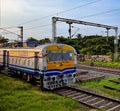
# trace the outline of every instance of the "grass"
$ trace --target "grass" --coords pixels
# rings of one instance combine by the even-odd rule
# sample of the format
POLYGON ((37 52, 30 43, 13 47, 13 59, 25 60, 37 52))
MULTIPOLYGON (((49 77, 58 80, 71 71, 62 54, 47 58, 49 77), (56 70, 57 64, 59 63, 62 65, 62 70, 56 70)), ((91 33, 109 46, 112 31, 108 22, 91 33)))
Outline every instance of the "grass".
POLYGON ((101 65, 105 66, 116 67, 120 68, 120 63, 118 62, 96 62, 98 61, 94 62, 96 66, 97 65, 101 65))
MULTIPOLYGON (((94 65, 102 66, 106 66, 113 67, 120 68, 120 63, 118 62, 104 62, 94 61, 94 65)), ((90 65, 91 61, 86 61, 82 62, 78 62, 81 64, 85 64, 90 65)))
POLYGON ((78 82, 77 84, 81 87, 85 89, 87 89, 91 90, 91 89, 96 92, 106 96, 115 98, 120 99, 120 92, 118 91, 107 89, 102 86, 106 85, 109 86, 113 88, 115 88, 119 90, 120 88, 120 84, 118 84, 108 81, 111 80, 115 80, 119 78, 113 77, 111 78, 110 76, 110 78, 98 79, 90 81, 89 81, 82 83, 78 82))
POLYGON ((0 74, 0 111, 89 111, 89 109, 84 106, 81 105, 77 102, 69 98, 67 98, 54 94, 53 94, 49 92, 41 91, 41 89, 37 87, 18 79, 9 77, 2 74, 0 74))

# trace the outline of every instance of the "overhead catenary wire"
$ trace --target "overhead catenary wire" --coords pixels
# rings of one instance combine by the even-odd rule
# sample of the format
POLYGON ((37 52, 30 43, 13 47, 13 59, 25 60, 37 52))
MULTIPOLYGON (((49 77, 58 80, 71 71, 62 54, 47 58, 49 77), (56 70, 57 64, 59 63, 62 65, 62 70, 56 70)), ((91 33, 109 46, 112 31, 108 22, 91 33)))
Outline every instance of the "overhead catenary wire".
POLYGON ((113 12, 118 11, 120 11, 120 7, 119 9, 116 9, 105 11, 93 14, 85 16, 83 16, 75 19, 77 19, 86 18, 95 16, 100 15, 101 15, 113 12))
MULTIPOLYGON (((118 11, 120 11, 120 9, 112 9, 114 10, 110 10, 97 13, 85 16, 79 17, 80 18, 76 18, 74 19, 86 18, 95 16, 100 15, 101 15, 113 12, 118 11)), ((28 30, 41 27, 41 28, 44 27, 52 25, 50 24, 44 24, 46 25, 32 27, 26 29, 24 30, 28 30)))
MULTIPOLYGON (((18 36, 20 36, 20 35, 14 32, 7 30, 3 28, 0 28, 2 30, 9 32, 10 34, 14 34, 18 36)), ((8 33, 7 32, 7 34, 8 34, 8 33)))
MULTIPOLYGON (((57 12, 57 13, 46 16, 39 18, 35 19, 22 23, 21 24, 21 25, 26 24, 37 21, 43 19, 50 17, 54 15, 56 15, 68 12, 72 10, 86 6, 96 3, 100 1, 103 1, 101 0, 94 0, 96 1, 89 2, 85 4, 74 7, 63 11, 57 12)), ((40 27, 46 27, 48 25, 52 25, 50 24, 44 24, 46 25, 32 27, 27 29, 23 29, 26 30, 28 30, 40 27)), ((14 28, 16 27, 3 27, 3 29, 14 28)), ((11 32, 12 34, 12 31, 9 31, 9 34, 11 32)), ((7 29, 6 31, 8 32, 7 29)), ((19 25, 20 25, 20 24, 19 23, 19 25)), ((14 32, 13 31, 13 33, 14 33, 14 32)))
POLYGON ((18 25, 23 25, 24 23, 24 25, 29 23, 38 21, 42 19, 43 19, 56 15, 62 14, 68 12, 72 10, 74 10, 78 8, 84 7, 98 2, 103 0, 96 0, 82 5, 80 5, 75 7, 62 11, 52 14, 50 14, 50 15, 38 18, 28 21, 21 23, 18 25))
MULTIPOLYGON (((114 10, 110 10, 97 13, 89 15, 84 16, 77 18, 74 19, 86 18, 95 16, 100 15, 101 15, 113 12, 118 11, 120 10, 120 9, 112 9, 114 10)), ((46 25, 37 26, 24 29, 25 30, 29 30, 41 27, 41 28, 52 25, 50 24, 44 24, 46 25)), ((70 9, 68 10, 76 9, 75 8, 75 7, 70 9)), ((4 27, 7 28, 15 28, 13 27, 4 27)), ((65 11, 63 11, 63 13, 67 11, 69 11, 67 10, 65 11)), ((100 1, 101 0, 97 0, 96 2, 100 1)), ((42 19, 45 18, 44 16, 42 19)), ((92 3, 91 1, 90 3, 92 3)), ((61 11, 60 13, 62 13, 61 11)), ((48 17, 47 15, 46 17, 48 17)), ((94 2, 95 2, 95 1, 94 0, 94 2)), ((76 8, 77 8, 77 7, 76 6, 76 8)), ((32 22, 32 21, 31 20, 31 22, 32 22)), ((13 31, 13 33, 14 33, 14 32, 13 31)))
POLYGON ((37 28, 41 28, 39 27, 43 28, 41 27, 51 26, 53 24, 46 24, 44 25, 43 25, 32 27, 24 29, 25 30, 29 30, 37 28))
MULTIPOLYGON (((120 11, 120 9, 112 9, 114 10, 110 10, 97 13, 85 16, 79 17, 80 18, 76 18, 74 19, 86 18, 95 16, 100 15, 101 15, 114 12, 116 11, 120 11)), ((51 24, 46 24, 44 25, 36 26, 24 29, 25 30, 30 30, 38 28, 43 28, 44 27, 51 26, 51 24)), ((9 32, 9 33, 13 33, 15 32, 10 31, 9 32)), ((15 28, 13 27, 5 27, 8 28, 15 28)), ((7 29, 6 31, 8 32, 7 29)), ((4 29, 3 27, 2 29, 4 29)), ((15 33, 15 34, 16 34, 17 33, 15 33)))

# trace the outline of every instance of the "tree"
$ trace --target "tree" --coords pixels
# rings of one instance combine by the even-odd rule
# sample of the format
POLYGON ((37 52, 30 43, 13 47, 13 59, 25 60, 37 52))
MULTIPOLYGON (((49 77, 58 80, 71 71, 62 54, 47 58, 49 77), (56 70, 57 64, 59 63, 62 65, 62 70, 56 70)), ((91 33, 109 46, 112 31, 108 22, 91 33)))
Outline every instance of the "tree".
POLYGON ((48 38, 43 39, 39 40, 40 44, 51 43, 50 39, 48 38))
POLYGON ((1 35, 0 36, 0 44, 7 43, 8 43, 9 39, 6 38, 1 35))
POLYGON ((32 37, 30 37, 25 41, 37 41, 38 43, 38 40, 32 37))

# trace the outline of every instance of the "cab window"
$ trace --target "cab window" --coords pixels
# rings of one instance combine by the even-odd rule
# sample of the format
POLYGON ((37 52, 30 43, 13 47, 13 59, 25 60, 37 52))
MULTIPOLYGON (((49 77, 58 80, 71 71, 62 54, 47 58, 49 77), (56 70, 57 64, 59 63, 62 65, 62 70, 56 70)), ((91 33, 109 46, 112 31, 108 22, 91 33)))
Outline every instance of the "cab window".
POLYGON ((54 51, 49 51, 48 53, 48 57, 49 61, 68 61, 72 60, 72 51, 60 51, 62 52, 54 51))

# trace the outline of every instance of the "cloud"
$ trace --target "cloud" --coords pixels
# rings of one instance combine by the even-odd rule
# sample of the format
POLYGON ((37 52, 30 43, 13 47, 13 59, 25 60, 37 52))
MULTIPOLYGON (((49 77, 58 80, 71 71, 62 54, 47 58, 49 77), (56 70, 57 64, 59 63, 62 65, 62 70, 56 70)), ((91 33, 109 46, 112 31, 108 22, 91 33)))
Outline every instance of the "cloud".
POLYGON ((2 3, 2 11, 3 13, 12 14, 18 14, 24 12, 24 9, 28 7, 24 7, 27 6, 27 2, 24 0, 2 0, 1 5, 2 3))
MULTIPOLYGON (((25 29, 37 26, 41 26, 52 23, 51 22, 51 17, 50 17, 46 19, 37 19, 40 18, 45 17, 50 15, 57 16, 64 18, 70 18, 74 19, 79 18, 83 16, 87 16, 93 14, 106 11, 106 10, 110 10, 115 9, 120 7, 120 1, 116 0, 103 0, 100 2, 83 7, 75 9, 74 8, 74 7, 79 6, 92 1, 88 0, 1 0, 2 2, 2 6, 1 10, 2 14, 2 25, 3 27, 8 26, 6 27, 13 26, 17 26, 20 24, 24 26, 24 29, 25 29), (59 15, 59 12, 67 10, 72 8, 75 10, 71 10, 64 13, 60 13, 59 15), (31 22, 27 24, 23 24, 25 23, 32 20, 35 22, 31 22), (113 4, 114 2, 114 6, 113 4)), ((79 19, 85 21, 112 25, 115 25, 119 23, 119 16, 120 16, 119 12, 114 12, 112 13, 105 14, 103 15, 99 15, 82 19, 79 19)), ((33 28, 33 30, 24 30, 24 36, 27 38, 29 34, 30 35, 34 37, 40 35, 40 37, 43 36, 52 35, 51 32, 52 31, 51 26, 47 26, 45 27, 33 28)), ((66 35, 68 35, 68 28, 67 26, 60 23, 60 27, 57 23, 57 30, 58 34, 62 34, 67 33, 66 35)), ((94 1, 96 0, 91 0, 94 1)))

